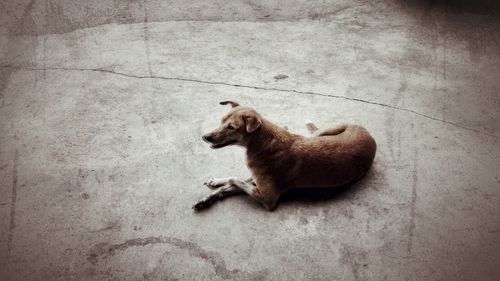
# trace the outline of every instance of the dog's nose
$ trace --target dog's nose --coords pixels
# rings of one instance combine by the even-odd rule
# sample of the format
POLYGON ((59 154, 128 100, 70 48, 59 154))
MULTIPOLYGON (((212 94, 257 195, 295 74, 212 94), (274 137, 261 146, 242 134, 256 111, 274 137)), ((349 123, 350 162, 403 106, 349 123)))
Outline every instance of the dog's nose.
POLYGON ((204 141, 208 142, 212 142, 213 140, 213 136, 210 134, 205 134, 207 135, 203 135, 202 138, 204 141))

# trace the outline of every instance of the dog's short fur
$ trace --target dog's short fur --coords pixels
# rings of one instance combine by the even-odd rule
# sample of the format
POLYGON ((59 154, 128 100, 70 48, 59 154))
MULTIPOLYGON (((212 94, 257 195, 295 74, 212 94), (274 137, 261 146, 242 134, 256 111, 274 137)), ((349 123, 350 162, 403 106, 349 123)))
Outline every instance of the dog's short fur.
POLYGON ((253 180, 242 181, 234 178, 211 179, 204 184, 217 190, 209 196, 201 200, 192 207, 197 210, 202 209, 227 196, 244 192, 260 202, 269 210, 275 209, 280 194, 290 188, 324 187, 329 188, 341 186, 362 178, 367 172, 371 166, 376 152, 376 143, 367 130, 360 126, 354 125, 342 125, 331 129, 319 130, 313 123, 308 123, 307 127, 311 133, 312 137, 305 137, 291 133, 265 119, 253 109, 241 106, 237 102, 225 101, 220 104, 230 104, 233 109, 223 118, 220 126, 212 132, 203 136, 203 140, 211 144, 211 148, 219 148, 236 143, 246 148, 247 164, 253 174, 253 180))

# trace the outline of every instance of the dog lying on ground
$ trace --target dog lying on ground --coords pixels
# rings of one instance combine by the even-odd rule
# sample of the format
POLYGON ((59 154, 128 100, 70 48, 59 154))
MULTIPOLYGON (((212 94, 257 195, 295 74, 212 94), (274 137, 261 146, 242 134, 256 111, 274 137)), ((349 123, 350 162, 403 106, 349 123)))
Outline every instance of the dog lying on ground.
POLYGON ((376 143, 367 130, 360 126, 354 125, 343 125, 333 128, 320 130, 312 123, 305 124, 312 135, 307 137, 291 133, 265 119, 252 108, 244 107, 233 101, 222 101, 222 105, 230 104, 233 108, 222 120, 221 125, 211 133, 202 136, 203 140, 211 144, 211 148, 220 148, 230 145, 237 144, 246 147, 247 165, 251 171, 253 177, 244 181, 233 177, 225 178, 214 178, 207 181, 205 185, 216 190, 211 194, 198 202, 193 206, 196 211, 208 207, 217 201, 231 195, 246 193, 264 205, 266 209, 271 211, 275 209, 281 193, 291 188, 306 188, 310 187, 333 188, 345 185, 358 180, 364 176, 372 165, 376 150, 376 143))

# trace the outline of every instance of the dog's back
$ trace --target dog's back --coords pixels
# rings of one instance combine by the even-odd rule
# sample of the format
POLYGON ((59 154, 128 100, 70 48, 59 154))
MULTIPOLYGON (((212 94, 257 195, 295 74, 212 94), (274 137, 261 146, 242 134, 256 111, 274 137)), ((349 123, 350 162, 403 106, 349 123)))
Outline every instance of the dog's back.
POLYGON ((345 129, 334 135, 326 135, 308 138, 306 137, 296 139, 288 151, 290 160, 295 162, 293 168, 284 176, 285 184, 289 187, 331 187, 340 186, 363 177, 371 166, 375 155, 376 148, 376 144, 374 140, 367 130, 360 126, 354 125, 345 125, 345 129))

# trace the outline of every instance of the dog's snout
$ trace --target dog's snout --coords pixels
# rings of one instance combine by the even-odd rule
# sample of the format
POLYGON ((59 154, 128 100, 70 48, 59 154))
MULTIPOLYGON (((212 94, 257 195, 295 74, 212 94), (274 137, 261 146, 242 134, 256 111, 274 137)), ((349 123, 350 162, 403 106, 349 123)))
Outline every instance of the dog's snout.
POLYGON ((206 134, 202 136, 202 139, 207 142, 212 142, 213 140, 213 135, 211 134, 206 134))

